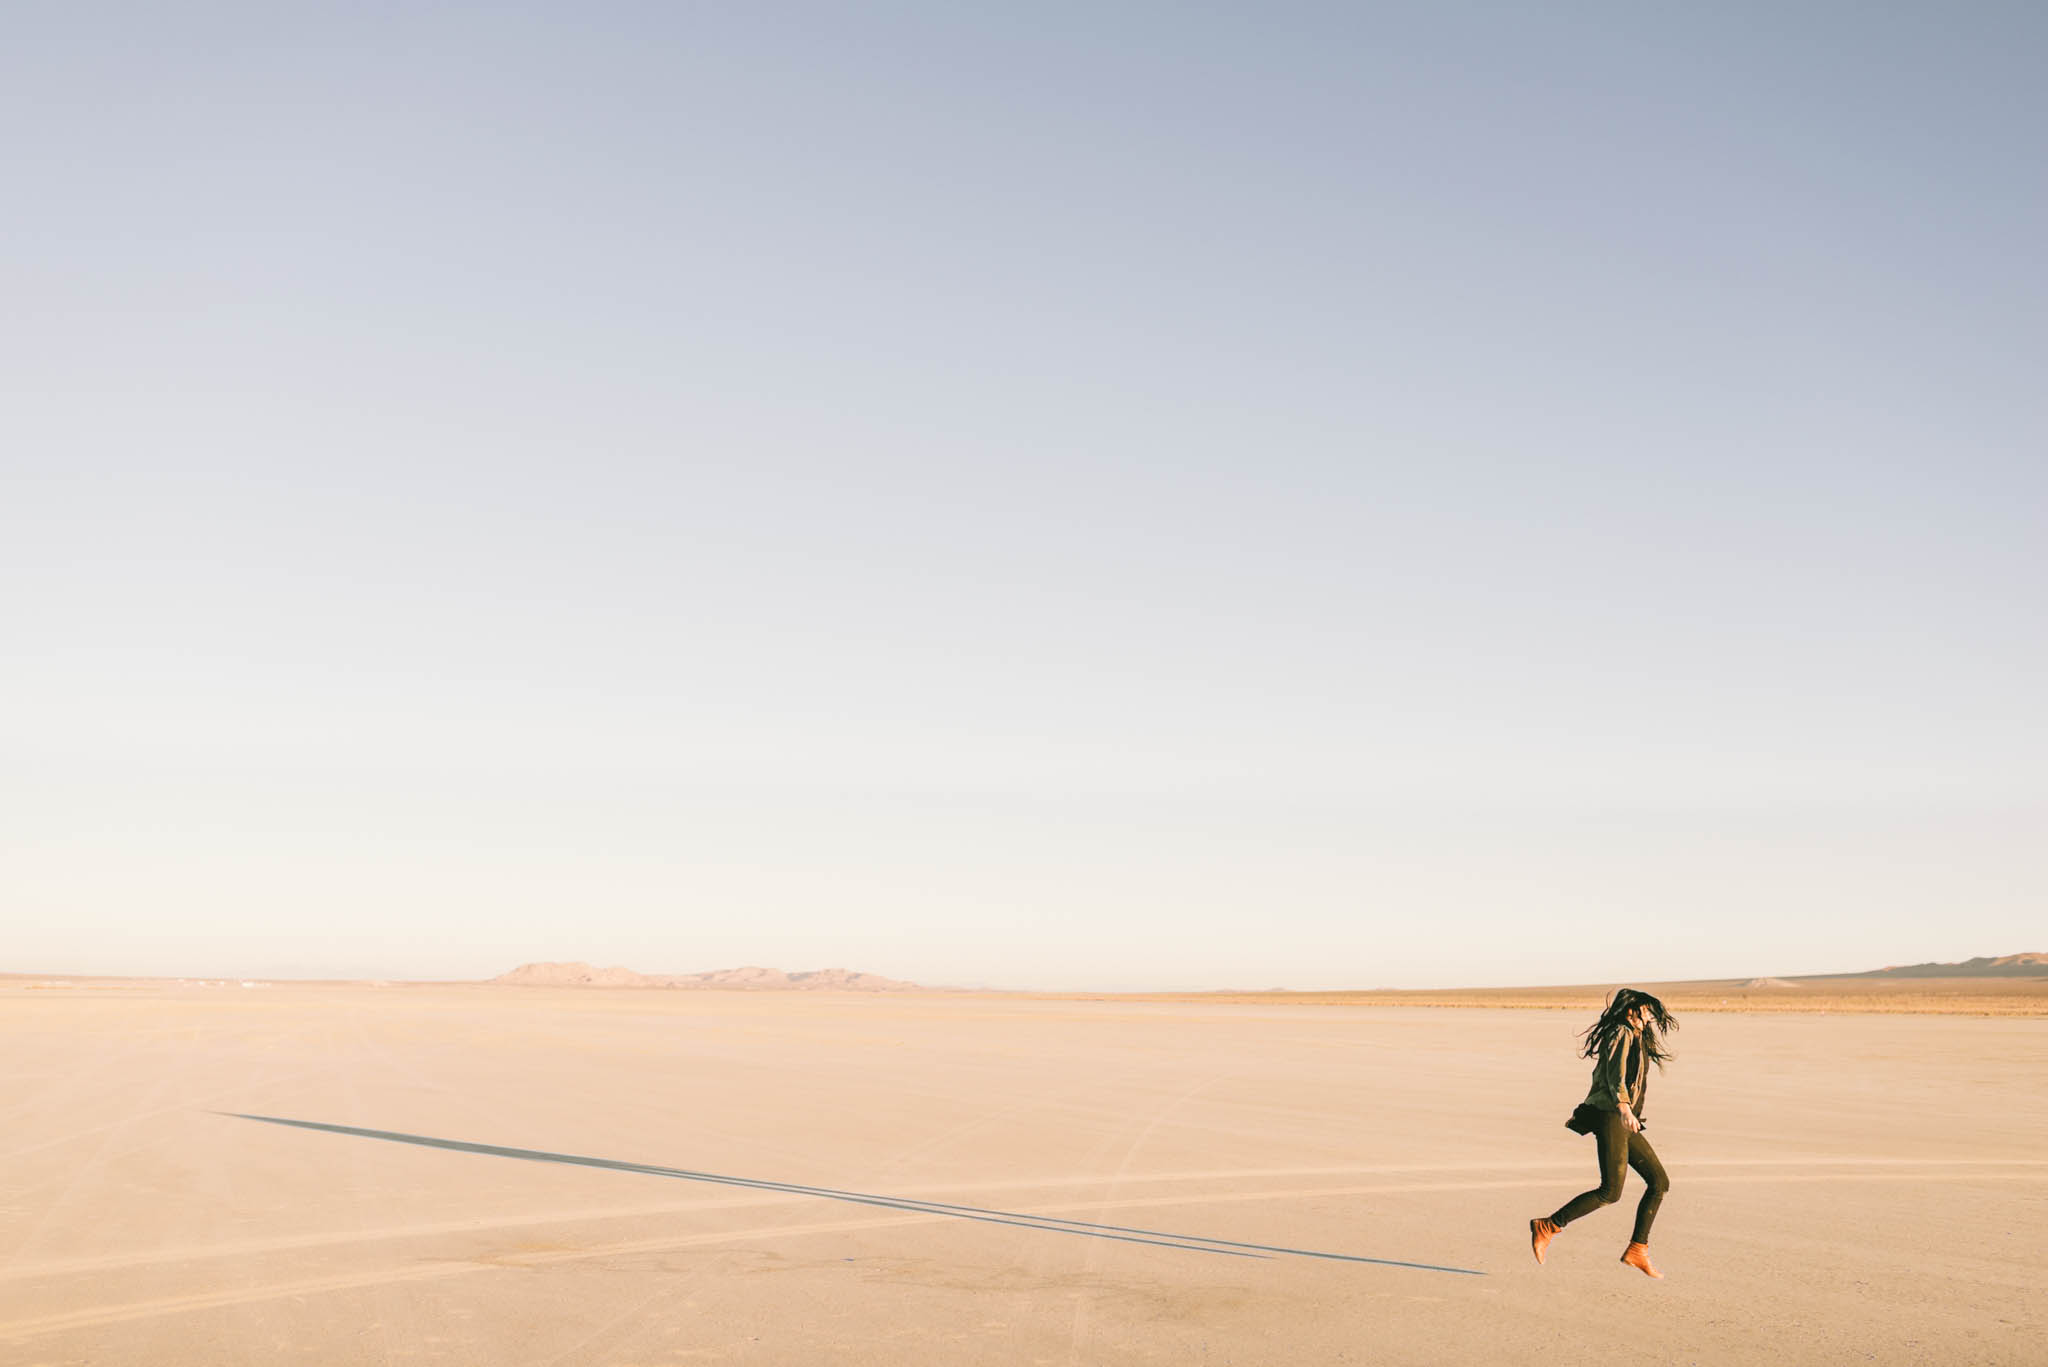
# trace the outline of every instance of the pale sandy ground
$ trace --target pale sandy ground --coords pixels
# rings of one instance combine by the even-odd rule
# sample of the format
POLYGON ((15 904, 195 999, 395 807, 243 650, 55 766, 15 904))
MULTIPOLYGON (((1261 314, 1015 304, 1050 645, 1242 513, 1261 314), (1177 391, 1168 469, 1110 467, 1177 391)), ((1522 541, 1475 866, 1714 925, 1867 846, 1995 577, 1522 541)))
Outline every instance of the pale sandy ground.
POLYGON ((1527 1010, 1221 1006, 927 997, 343 987, 0 989, 0 1056, 7 1082, 0 1195, 0 1363, 1620 1363, 2048 1363, 2048 1020, 1911 1016, 1697 1015, 1679 1036, 1682 1057, 1652 1088, 1651 1130, 1675 1179, 1653 1246, 1670 1277, 1655 1284, 1618 1265, 1636 1192, 1565 1233, 1544 1269, 1529 1260, 1524 1222, 1590 1183, 1593 1145, 1560 1127, 1586 1080, 1570 1039, 1581 1014, 1527 1010), (216 1113, 242 1112, 618 1160, 1484 1273, 1137 1243, 633 1172, 513 1159, 263 1123, 216 1113))

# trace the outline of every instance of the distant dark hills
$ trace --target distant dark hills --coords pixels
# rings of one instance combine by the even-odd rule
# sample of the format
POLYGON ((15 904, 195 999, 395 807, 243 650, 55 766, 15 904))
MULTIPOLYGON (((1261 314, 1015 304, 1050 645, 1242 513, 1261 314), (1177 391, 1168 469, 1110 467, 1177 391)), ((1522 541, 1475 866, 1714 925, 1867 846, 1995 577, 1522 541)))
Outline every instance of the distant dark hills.
POLYGON ((2035 952, 1992 957, 1978 957, 1957 963, 1926 963, 1891 967, 1843 976, 1861 978, 1961 978, 1984 977, 2048 977, 2048 953, 2035 952))
POLYGON ((542 962, 525 964, 487 981, 496 985, 562 987, 618 987, 763 991, 916 991, 919 986, 877 975, 838 968, 793 972, 755 966, 686 974, 645 974, 621 967, 598 968, 584 962, 542 962))
MULTIPOLYGON (((795 973, 755 966, 684 974, 647 974, 620 967, 598 967, 582 962, 543 962, 525 964, 488 981, 497 985, 543 987, 592 987, 760 991, 916 992, 922 989, 917 985, 877 975, 837 968, 795 973)), ((1860 979, 2022 979, 2048 984, 2048 951, 1972 958, 1958 963, 1927 963, 1893 966, 1856 973, 1750 979, 1739 985, 1751 989, 1796 989, 1816 981, 1860 979)))

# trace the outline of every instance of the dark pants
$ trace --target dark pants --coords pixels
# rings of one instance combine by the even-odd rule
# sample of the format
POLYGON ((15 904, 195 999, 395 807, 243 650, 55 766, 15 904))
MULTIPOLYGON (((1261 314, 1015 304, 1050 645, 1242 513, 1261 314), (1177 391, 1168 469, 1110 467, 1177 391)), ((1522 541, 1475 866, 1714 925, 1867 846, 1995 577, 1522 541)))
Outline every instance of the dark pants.
POLYGON ((1637 1209, 1632 1241, 1647 1244, 1651 1227, 1670 1182, 1653 1148, 1643 1134, 1629 1131, 1619 1111, 1601 1111, 1593 1126, 1601 1181, 1600 1185, 1573 1198, 1549 1218, 1562 1227, 1598 1208, 1619 1201, 1623 1189, 1625 1165, 1635 1168, 1647 1185, 1637 1209))

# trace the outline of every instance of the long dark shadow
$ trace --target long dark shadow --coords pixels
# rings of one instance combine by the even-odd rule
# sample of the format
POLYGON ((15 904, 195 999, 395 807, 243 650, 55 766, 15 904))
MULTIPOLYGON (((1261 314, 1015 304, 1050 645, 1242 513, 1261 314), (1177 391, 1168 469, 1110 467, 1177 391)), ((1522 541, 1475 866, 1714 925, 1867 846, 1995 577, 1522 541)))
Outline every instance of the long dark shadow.
POLYGON ((1260 1258, 1283 1255, 1467 1275, 1484 1276, 1482 1271, 1398 1260, 1232 1241, 1030 1214, 725 1175, 604 1158, 540 1151, 248 1113, 214 1112, 226 1116, 303 1129, 506 1158, 573 1165, 806 1196, 898 1210, 1230 1256, 1260 1258))

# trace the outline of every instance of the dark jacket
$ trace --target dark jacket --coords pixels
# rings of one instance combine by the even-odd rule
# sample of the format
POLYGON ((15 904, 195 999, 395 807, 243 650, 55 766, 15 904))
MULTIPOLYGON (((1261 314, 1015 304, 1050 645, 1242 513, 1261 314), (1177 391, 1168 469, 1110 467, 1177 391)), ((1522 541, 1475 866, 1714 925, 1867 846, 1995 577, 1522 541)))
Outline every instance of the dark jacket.
POLYGON ((1624 1099, 1638 1121, 1642 1123, 1647 1091, 1649 1060, 1638 1030, 1618 1030, 1594 1062, 1591 1087, 1585 1099, 1565 1124, 1580 1134, 1589 1133, 1599 1122, 1598 1113, 1618 1111, 1624 1099))

